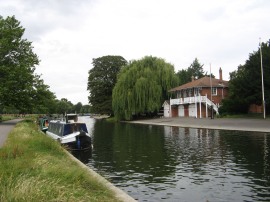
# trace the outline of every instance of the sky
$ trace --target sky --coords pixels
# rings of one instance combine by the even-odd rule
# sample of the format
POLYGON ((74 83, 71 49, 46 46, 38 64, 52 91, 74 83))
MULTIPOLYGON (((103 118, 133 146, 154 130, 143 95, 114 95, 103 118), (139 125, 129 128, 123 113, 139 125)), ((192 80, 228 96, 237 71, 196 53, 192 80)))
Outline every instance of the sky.
POLYGON ((223 69, 223 79, 229 80, 229 73, 236 70, 239 65, 245 63, 251 53, 258 50, 260 41, 265 42, 270 39, 270 0, 157 0, 7 0, 0 0, 0 15, 5 18, 14 15, 25 29, 25 33, 23 37, 32 42, 33 49, 40 59, 40 64, 36 67, 36 71, 55 94, 57 99, 66 98, 74 104, 78 103, 87 104, 89 92, 87 90, 88 72, 92 67, 92 59, 108 55, 118 55, 124 57, 127 61, 140 59, 145 56, 150 55, 161 58, 175 66, 175 72, 188 68, 196 57, 202 65, 205 72, 210 72, 210 66, 213 74, 217 77, 219 68, 223 69))

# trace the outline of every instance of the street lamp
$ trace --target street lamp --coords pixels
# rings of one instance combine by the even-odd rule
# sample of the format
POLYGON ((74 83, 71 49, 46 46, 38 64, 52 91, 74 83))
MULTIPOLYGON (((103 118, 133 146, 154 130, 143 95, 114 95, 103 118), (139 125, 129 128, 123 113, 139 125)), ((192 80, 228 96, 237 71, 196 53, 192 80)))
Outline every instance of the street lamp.
POLYGON ((260 53, 261 67, 261 74, 262 88, 262 98, 263 112, 263 116, 264 120, 266 118, 265 115, 265 105, 264 90, 264 84, 263 75, 263 71, 262 56, 261 41, 261 37, 260 40, 260 53))
POLYGON ((210 64, 210 80, 211 94, 211 119, 214 119, 213 103, 212 96, 212 77, 211 73, 212 75, 211 70, 211 62, 210 64))

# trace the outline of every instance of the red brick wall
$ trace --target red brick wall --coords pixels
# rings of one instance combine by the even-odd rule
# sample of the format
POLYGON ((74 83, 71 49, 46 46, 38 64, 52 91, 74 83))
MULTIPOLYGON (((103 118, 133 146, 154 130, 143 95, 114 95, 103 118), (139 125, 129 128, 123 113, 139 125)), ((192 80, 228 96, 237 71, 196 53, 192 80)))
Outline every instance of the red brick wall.
POLYGON ((251 104, 249 107, 249 113, 263 113, 263 107, 261 105, 251 104))
MULTIPOLYGON (((217 95, 212 95, 212 99, 215 104, 220 103, 221 103, 222 99, 222 89, 223 89, 223 98, 226 98, 228 95, 228 88, 224 88, 224 89, 222 88, 217 88, 217 95)), ((202 88, 201 93, 202 96, 208 95, 207 96, 210 101, 211 97, 211 88, 202 88)))

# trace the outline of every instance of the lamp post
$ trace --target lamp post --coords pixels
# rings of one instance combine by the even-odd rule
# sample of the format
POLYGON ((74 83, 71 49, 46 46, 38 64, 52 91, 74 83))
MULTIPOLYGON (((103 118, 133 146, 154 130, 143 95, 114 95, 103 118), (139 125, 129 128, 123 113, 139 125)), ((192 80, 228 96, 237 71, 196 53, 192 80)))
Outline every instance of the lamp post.
POLYGON ((211 68, 211 62, 210 65, 210 82, 211 90, 210 88, 211 92, 211 119, 215 118, 214 117, 213 107, 212 100, 212 81, 211 68))
POLYGON ((260 53, 261 67, 261 74, 262 88, 262 98, 263 112, 263 116, 264 120, 266 118, 265 115, 265 105, 264 90, 264 86, 263 71, 262 56, 261 41, 261 37, 260 39, 260 53))

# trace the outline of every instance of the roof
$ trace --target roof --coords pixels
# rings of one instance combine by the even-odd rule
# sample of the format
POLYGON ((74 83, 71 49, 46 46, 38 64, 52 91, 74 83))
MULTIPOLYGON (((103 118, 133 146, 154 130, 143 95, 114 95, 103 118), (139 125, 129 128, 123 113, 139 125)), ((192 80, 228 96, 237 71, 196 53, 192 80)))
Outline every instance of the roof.
POLYGON ((165 104, 170 105, 170 100, 165 100, 162 106, 163 108, 165 104))
MULTIPOLYGON (((209 77, 206 76, 201 78, 190 82, 174 88, 170 89, 169 92, 179 91, 179 90, 191 88, 198 87, 211 87, 210 77, 209 77)), ((228 81, 212 78, 211 77, 212 83, 212 87, 228 87, 228 81)))

